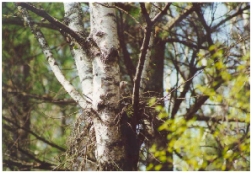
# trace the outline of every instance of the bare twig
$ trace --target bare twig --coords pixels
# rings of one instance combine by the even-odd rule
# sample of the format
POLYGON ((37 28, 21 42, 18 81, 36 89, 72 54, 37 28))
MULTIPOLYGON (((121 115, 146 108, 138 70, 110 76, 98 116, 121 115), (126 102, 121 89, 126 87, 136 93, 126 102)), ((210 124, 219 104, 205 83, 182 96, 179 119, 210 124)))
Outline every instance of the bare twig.
POLYGON ((148 27, 149 24, 149 26, 152 25, 152 22, 147 11, 146 6, 145 8, 145 3, 140 3, 141 10, 142 14, 144 17, 146 21, 148 27))
MULTIPOLYGON (((2 24, 5 25, 11 25, 9 24, 13 25, 17 25, 24 26, 24 24, 23 20, 20 19, 22 18, 17 17, 13 17, 11 18, 3 18, 2 20, 2 24)), ((33 22, 40 27, 44 27, 50 29, 55 30, 58 28, 53 25, 49 23, 37 22, 33 22)))
POLYGON ((116 5, 107 5, 103 3, 98 3, 97 1, 97 4, 101 5, 108 8, 115 8, 121 11, 126 14, 132 19, 134 20, 137 25, 138 23, 143 30, 145 29, 141 26, 139 21, 128 12, 116 5))
POLYGON ((144 16, 147 25, 145 29, 145 33, 143 41, 141 48, 141 52, 140 54, 135 76, 134 83, 132 99, 133 108, 134 112, 135 121, 138 115, 139 103, 139 92, 140 88, 141 78, 143 72, 144 66, 144 64, 146 60, 146 55, 147 55, 151 38, 152 27, 159 18, 160 17, 164 14, 165 10, 166 12, 170 4, 167 4, 163 11, 158 14, 154 19, 152 22, 151 20, 144 3, 140 3, 141 11, 143 16, 144 16))
POLYGON ((166 14, 167 11, 171 4, 172 3, 167 3, 163 10, 159 13, 151 20, 153 22, 151 23, 155 23, 165 14, 166 14))
MULTIPOLYGON (((52 24, 58 28, 58 29, 63 31, 68 34, 75 39, 78 44, 83 48, 87 46, 87 42, 86 39, 76 32, 71 29, 66 25, 49 15, 45 10, 36 8, 36 7, 30 4, 21 2, 19 2, 15 3, 19 6, 23 7, 27 9, 44 18, 47 20, 52 24)), ((33 22, 32 23, 33 25, 33 22)))
MULTIPOLYGON (((197 121, 206 121, 219 122, 223 121, 223 117, 215 117, 207 116, 196 114, 196 116, 195 116, 197 121)), ((227 118, 228 120, 228 122, 240 122, 245 123, 246 121, 245 119, 243 120, 236 118, 227 118)))
POLYGON ((164 28, 163 26, 163 29, 169 31, 177 24, 187 16, 194 11, 194 7, 192 6, 187 6, 184 11, 180 13, 177 17, 170 21, 168 23, 164 28))
MULTIPOLYGON (((60 150, 64 152, 67 151, 62 147, 61 147, 56 144, 51 142, 40 136, 36 133, 24 127, 21 127, 21 126, 10 119, 6 117, 3 116, 2 118, 8 122, 12 124, 21 129, 22 129, 31 134, 38 139, 51 146, 60 150)), ((5 125, 3 126, 8 126, 6 125, 5 125)))
POLYGON ((137 67, 136 72, 135 78, 134 81, 133 93, 132 97, 132 101, 134 112, 134 117, 135 119, 138 115, 139 99, 139 93, 141 77, 142 72, 146 56, 149 43, 151 35, 151 23, 147 24, 146 30, 142 46, 141 47, 141 51, 137 67))
MULTIPOLYGON (((34 34, 37 39, 50 66, 55 76, 64 88, 69 94, 80 106, 81 107, 88 112, 93 113, 91 114, 96 120, 101 121, 101 120, 98 113, 93 109, 91 103, 82 97, 78 92, 65 77, 61 71, 55 59, 54 58, 52 53, 46 41, 42 32, 36 27, 28 14, 28 12, 21 6, 19 6, 20 9, 24 19, 28 24, 31 29, 32 33, 34 34)), ((43 10, 36 9, 36 8, 32 6, 25 3, 17 3, 17 5, 23 5, 23 6, 36 12, 39 14, 41 13, 46 15, 49 19, 55 21, 54 19, 43 10)), ((57 21, 56 23, 58 23, 61 27, 62 23, 61 23, 57 21)), ((72 30, 63 24, 63 25, 68 28, 72 33, 72 30)), ((73 31, 75 35, 77 34, 73 31)), ((78 33, 77 36, 79 36, 78 33)))
POLYGON ((245 7, 241 9, 240 7, 237 11, 237 12, 232 15, 229 16, 224 19, 214 26, 212 28, 212 33, 214 31, 223 24, 228 21, 234 17, 235 17, 241 14, 246 10, 250 9, 250 5, 246 6, 245 7))
POLYGON ((118 26, 118 34, 121 50, 122 48, 123 60, 124 58, 124 63, 128 72, 128 74, 130 77, 132 84, 133 82, 133 76, 135 73, 135 66, 134 66, 130 57, 130 55, 127 49, 126 42, 125 44, 124 30, 124 26, 122 13, 120 13, 120 23, 116 26, 118 26))
POLYGON ((3 94, 9 94, 18 95, 22 95, 22 96, 31 98, 44 101, 47 102, 58 104, 69 104, 73 103, 76 104, 76 102, 72 99, 54 99, 53 97, 46 95, 41 95, 31 94, 26 92, 20 91, 16 91, 9 88, 7 89, 3 87, 3 94))

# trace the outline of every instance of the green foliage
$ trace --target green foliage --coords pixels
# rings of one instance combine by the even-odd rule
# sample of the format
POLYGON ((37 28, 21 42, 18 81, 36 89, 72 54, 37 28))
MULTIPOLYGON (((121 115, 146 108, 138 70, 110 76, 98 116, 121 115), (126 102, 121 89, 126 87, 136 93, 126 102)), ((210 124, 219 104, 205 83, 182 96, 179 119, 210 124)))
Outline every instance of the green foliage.
MULTIPOLYGON (((232 75, 227 66, 227 64, 223 63, 223 50, 217 50, 217 53, 214 53, 212 58, 208 60, 207 66, 204 72, 208 75, 219 75, 213 73, 220 71, 220 75, 224 81, 225 85, 217 91, 211 86, 198 84, 196 88, 199 93, 208 96, 210 101, 214 104, 225 105, 229 109, 225 112, 213 112, 216 110, 211 110, 211 114, 217 114, 213 117, 220 118, 219 123, 214 122, 200 122, 195 119, 187 120, 183 117, 177 117, 174 119, 168 119, 157 129, 160 131, 168 131, 167 140, 167 148, 163 150, 159 150, 155 144, 150 150, 156 158, 157 158, 164 163, 166 159, 165 150, 178 154, 179 158, 175 165, 178 164, 181 170, 220 170, 233 169, 242 167, 245 168, 249 166, 249 162, 245 159, 249 157, 250 140, 245 136, 250 134, 248 133, 246 128, 249 127, 249 119, 250 105, 249 101, 250 93, 248 86, 249 86, 249 75, 246 75, 249 67, 249 55, 242 56, 240 65, 236 67, 236 71, 235 75, 232 75), (235 161, 236 163, 234 167, 230 167, 235 161), (238 132, 241 127, 243 132, 238 132), (218 59, 215 63, 212 59, 218 59), (223 90, 227 90, 224 93, 223 90)), ((156 104, 155 109, 158 113, 158 117, 161 119, 169 116, 166 111, 165 107, 156 104)), ((147 168, 147 170, 153 169, 158 170, 163 166, 150 164, 147 168)), ((156 98, 149 99, 149 104, 152 105, 156 103, 156 98)), ((209 50, 214 50, 216 46, 211 46, 209 50)))
MULTIPOLYGON (((160 76, 167 81, 164 89, 162 83, 153 91, 146 91, 141 99, 141 117, 150 122, 140 121, 137 133, 143 138, 138 165, 142 164, 142 169, 159 171, 167 169, 167 165, 172 165, 174 169, 186 171, 191 170, 249 170, 250 158, 250 89, 249 72, 250 66, 249 41, 249 28, 244 23, 249 23, 249 19, 243 18, 243 14, 250 14, 248 9, 241 14, 228 18, 236 13, 236 9, 242 9, 248 3, 212 3, 196 4, 198 7, 188 14, 183 14, 182 19, 178 18, 185 9, 195 4, 190 3, 173 2, 166 14, 159 19, 152 28, 155 36, 154 41, 155 46, 150 47, 152 65, 148 73, 159 71, 155 76, 160 76), (216 6, 223 10, 227 9, 226 13, 216 19, 218 11, 216 6), (157 45, 163 45, 164 55, 160 54, 157 45), (168 28, 170 22, 179 19, 172 28, 168 28), (162 67, 155 60, 160 58, 162 67), (155 131, 149 134, 143 130, 155 131), (150 98, 147 105, 145 104, 146 98, 150 98), (167 92, 163 98, 163 89, 167 92), (227 18, 226 22, 218 23, 227 18), (216 24, 221 24, 215 28, 216 24), (163 70, 168 72, 163 74, 163 70)), ((36 165, 37 160, 55 165, 63 165, 63 169, 70 168, 79 155, 77 150, 71 156, 49 144, 55 144, 65 149, 69 146, 68 138, 72 135, 71 127, 80 111, 76 104, 60 103, 63 99, 72 99, 55 78, 36 39, 22 18, 14 3, 2 3, 2 17, 3 21, 2 32, 2 72, 3 96, 2 100, 3 134, 3 170, 33 170, 34 168, 27 169, 6 163, 11 160, 23 160, 22 164, 29 163, 36 165), (28 129, 24 135, 21 126, 28 129)), ((123 7, 127 8, 127 14, 122 12, 117 16, 116 21, 124 38, 120 43, 124 43, 131 61, 127 62, 124 54, 120 52, 119 60, 122 78, 129 78, 126 67, 131 62, 134 70, 139 60, 145 31, 141 29, 146 26, 145 16, 142 16, 140 3, 128 3, 123 7)), ((49 24, 49 21, 41 21, 41 17, 29 11, 31 18, 37 22, 36 27, 41 29, 56 60, 65 76, 76 88, 80 87, 75 65, 68 45, 59 31, 45 25, 42 28, 40 24, 49 24)), ((62 3, 32 3, 37 7, 44 10, 61 22, 64 18, 64 9, 62 3)), ((88 3, 81 3, 85 31, 87 35, 90 28, 90 11, 88 3)), ((133 115, 133 107, 129 105, 124 109, 129 117, 133 115)), ((167 4, 161 3, 157 6, 150 2, 148 8, 159 9, 167 4)), ((148 82, 155 83, 155 77, 147 75, 148 82)), ((78 49, 78 45, 74 45, 72 49, 78 49)))
POLYGON ((129 14, 133 16, 135 18, 139 17, 140 10, 141 9, 134 6, 132 6, 129 11, 129 14))
MULTIPOLYGON (((67 106, 63 104, 55 105, 49 103, 54 101, 69 97, 51 72, 45 57, 41 50, 37 41, 31 33, 29 28, 18 24, 14 23, 8 24, 3 23, 2 33, 3 33, 2 55, 3 89, 4 93, 3 98, 4 102, 3 107, 3 112, 2 116, 9 119, 3 119, 3 147, 4 151, 3 156, 3 160, 16 160, 21 156, 23 162, 34 162, 33 158, 28 156, 34 156, 36 159, 57 165, 59 163, 58 156, 62 151, 50 145, 46 141, 53 143, 63 148, 67 148, 67 141, 70 134, 70 123, 74 120, 77 108, 71 104, 67 106), (18 129, 14 124, 9 122, 10 119, 20 126, 23 126, 23 119, 31 123, 24 127, 28 129, 39 136, 35 136, 30 132, 26 138, 19 137, 19 131, 14 129, 18 129), (18 115, 11 113, 10 109, 13 111, 19 111, 18 115), (16 150, 16 155, 11 153, 16 150), (29 153, 30 155, 24 154, 29 153)), ((56 58, 60 60, 62 68, 67 77, 73 78, 74 73, 73 69, 74 65, 74 61, 71 57, 70 51, 59 32, 46 28, 41 28, 56 58)), ((53 16, 61 20, 63 19, 64 11, 62 3, 39 3, 35 6, 40 6, 53 16)), ((22 21, 14 3, 3 3, 3 18, 13 19, 17 18, 22 21)), ((3 169, 20 170, 20 168, 5 164, 3 169)), ((35 21, 40 22, 40 17, 31 13, 30 14, 35 21)))

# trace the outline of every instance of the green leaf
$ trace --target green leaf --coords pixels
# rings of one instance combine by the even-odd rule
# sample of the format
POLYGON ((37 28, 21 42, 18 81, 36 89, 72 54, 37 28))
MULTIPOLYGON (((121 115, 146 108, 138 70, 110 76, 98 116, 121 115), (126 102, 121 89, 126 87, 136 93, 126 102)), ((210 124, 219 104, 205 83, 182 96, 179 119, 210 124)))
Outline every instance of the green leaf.
POLYGON ((163 110, 163 106, 161 105, 157 105, 155 108, 156 111, 159 112, 163 110))
POLYGON ((150 163, 147 167, 146 169, 147 171, 152 169, 154 166, 154 164, 150 163))
POLYGON ((129 14, 133 16, 135 18, 137 18, 140 12, 140 8, 139 8, 132 6, 129 12, 129 14))
POLYGON ((151 97, 153 98, 149 99, 149 103, 148 101, 149 106, 153 106, 156 102, 156 97, 151 97))
POLYGON ((154 167, 155 171, 159 171, 162 167, 162 165, 160 164, 158 165, 157 165, 154 167))

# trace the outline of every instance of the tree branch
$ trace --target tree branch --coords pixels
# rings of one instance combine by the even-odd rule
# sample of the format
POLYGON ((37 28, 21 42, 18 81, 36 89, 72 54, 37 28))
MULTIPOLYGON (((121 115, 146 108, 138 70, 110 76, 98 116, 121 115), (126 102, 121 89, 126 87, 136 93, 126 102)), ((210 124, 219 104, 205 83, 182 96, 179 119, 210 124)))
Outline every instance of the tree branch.
POLYGON ((198 115, 195 115, 197 121, 206 121, 219 122, 225 120, 227 120, 229 122, 237 122, 246 123, 246 120, 245 119, 243 120, 236 118, 224 118, 223 120, 223 117, 213 117, 201 115, 196 114, 198 115))
MULTIPOLYGON (((206 32, 207 36, 208 45, 210 46, 214 44, 212 39, 211 36, 211 29, 207 24, 201 11, 200 4, 194 4, 196 10, 197 16, 198 14, 199 19, 207 33, 206 32)), ((184 115, 187 120, 188 120, 194 117, 194 115, 198 110, 205 102, 209 97, 210 96, 201 96, 195 104, 190 108, 188 112, 184 115)), ((218 69, 216 69, 217 76, 214 81, 215 81, 212 85, 213 90, 217 90, 221 85, 224 82, 220 75, 220 73, 218 69)), ((211 50, 213 51, 209 51, 212 57, 215 52, 215 50, 211 50)))
MULTIPOLYGON (((2 118, 8 122, 14 125, 18 128, 22 129, 31 134, 39 140, 40 140, 49 145, 62 151, 64 152, 67 151, 63 148, 54 143, 53 143, 38 135, 34 132, 24 127, 21 127, 21 126, 10 119, 6 117, 3 116, 2 118)), ((7 127, 9 126, 4 124, 5 127, 7 127)))
POLYGON ((22 170, 22 171, 24 170, 28 170, 26 171, 33 169, 40 169, 51 170, 53 169, 52 165, 47 163, 45 164, 31 162, 27 162, 19 160, 4 159, 3 162, 3 163, 6 167, 10 167, 15 166, 22 170))
MULTIPOLYGON (((123 7, 119 4, 121 3, 115 3, 115 5, 107 5, 103 3, 96 3, 98 4, 108 8, 115 8, 119 10, 128 15, 131 19, 135 21, 136 24, 140 24, 139 20, 138 22, 136 18, 132 16, 129 12, 122 8, 123 7)), ((139 26, 143 29, 141 25, 139 26)))
POLYGON ((170 43, 175 42, 181 43, 182 44, 190 48, 195 49, 207 49, 207 47, 201 45, 201 47, 198 47, 198 45, 196 45, 187 41, 176 39, 178 38, 169 38, 165 39, 162 41, 170 43))
MULTIPOLYGON (((88 101, 83 98, 78 92, 65 77, 62 73, 56 61, 53 56, 51 51, 44 37, 42 32, 36 27, 30 18, 27 11, 23 8, 19 6, 20 9, 24 19, 28 24, 31 29, 32 33, 34 34, 38 41, 43 51, 44 55, 45 55, 50 66, 57 79, 69 94, 80 106, 81 107, 92 115, 96 120, 101 121, 101 120, 98 113, 92 108, 91 102, 88 101)), ((36 11, 37 12, 35 8, 25 3, 21 3, 21 4, 36 11)), ((42 10, 43 15, 45 13, 49 16, 47 13, 42 10)), ((76 33, 66 26, 64 25, 66 27, 70 30, 76 34, 76 33)), ((17 3, 18 6, 20 3, 17 3)), ((50 15, 50 19, 52 18, 50 15)), ((59 21, 60 25, 62 25, 59 21)), ((39 12, 41 11, 40 9, 39 12)))
MULTIPOLYGON (((185 81, 187 81, 184 86, 183 90, 180 95, 179 97, 184 98, 186 94, 190 88, 190 86, 192 82, 193 81, 189 79, 193 79, 193 78, 199 69, 196 69, 195 64, 194 66, 194 62, 196 55, 196 51, 194 51, 192 55, 191 61, 190 63, 190 67, 189 76, 187 80, 185 81)), ((179 107, 183 100, 179 99, 176 99, 172 110, 171 116, 172 120, 174 118, 176 114, 179 109, 179 107)))
MULTIPOLYGON (((65 89, 76 102, 83 108, 91 107, 91 104, 86 101, 78 92, 70 83, 65 77, 62 73, 56 61, 53 57, 52 53, 44 37, 42 32, 36 27, 35 27, 33 22, 31 20, 26 10, 21 7, 22 14, 24 18, 24 19, 28 24, 32 31, 32 32, 36 37, 42 49, 53 72, 58 80, 65 89)), ((27 4, 25 3, 20 3, 23 4, 27 4)))
POLYGON ((145 3, 140 3, 141 11, 141 12, 144 17, 146 21, 147 25, 152 25, 152 22, 147 11, 145 7, 145 3))
POLYGON ((125 42, 124 31, 123 22, 122 13, 120 13, 120 24, 116 26, 118 26, 118 35, 120 46, 122 50, 123 57, 127 71, 128 71, 128 76, 129 74, 132 84, 133 82, 133 76, 135 73, 135 68, 130 57, 130 55, 127 49, 125 42))
MULTIPOLYGON (((198 111, 198 110, 205 102, 209 97, 210 96, 203 96, 199 97, 198 101, 192 106, 184 116, 187 120, 189 120, 193 118, 195 113, 198 111)), ((213 88, 215 90, 216 90, 221 86, 222 82, 222 80, 220 80, 220 82, 219 79, 221 78, 217 78, 217 82, 218 80, 219 81, 213 88)))
MULTIPOLYGON (((24 22, 21 18, 17 17, 14 18, 14 17, 10 18, 3 18, 2 20, 2 24, 5 25, 9 25, 9 24, 13 25, 17 25, 24 26, 24 22)), ((34 22, 34 24, 38 25, 37 26, 46 28, 55 30, 58 28, 53 25, 49 23, 38 22, 34 22)))
MULTIPOLYGON (((22 171, 27 170, 27 171, 33 169, 40 169, 49 170, 53 170, 55 165, 49 164, 51 163, 44 162, 40 163, 34 162, 27 162, 18 160, 10 159, 4 159, 3 162, 4 165, 6 165, 6 167, 10 167, 15 166, 22 170, 22 171)), ((61 170, 63 169, 56 169, 56 171, 66 171, 65 169, 61 170)))
POLYGON ((166 15, 166 13, 168 9, 172 3, 167 3, 163 10, 154 17, 151 21, 153 24, 157 22, 165 13, 166 15))
MULTIPOLYGON (((140 83, 143 82, 142 73, 146 73, 143 71, 145 63, 147 57, 146 57, 149 51, 150 47, 153 43, 153 39, 150 38, 153 37, 154 37, 152 33, 151 35, 152 29, 152 27, 161 15, 163 15, 164 11, 167 11, 168 7, 169 9, 170 4, 167 4, 164 10, 157 15, 156 16, 152 22, 147 11, 144 3, 140 3, 141 11, 144 17, 145 17, 146 23, 147 25, 145 29, 145 33, 143 41, 141 48, 141 51, 137 67, 134 82, 133 93, 132 97, 132 101, 134 113, 134 118, 138 117, 139 101, 140 89, 142 93, 143 91, 145 86, 142 87, 144 88, 140 88, 140 83)), ((145 68, 146 71, 147 69, 148 64, 145 68)))
MULTIPOLYGON (((91 59, 82 48, 73 48, 74 43, 70 45, 71 51, 74 57, 76 66, 77 68, 78 74, 80 81, 83 95, 86 96, 86 99, 89 99, 90 102, 92 102, 93 90, 93 68, 91 59)), ((73 30, 78 33, 85 33, 84 30, 84 25, 82 21, 83 17, 82 14, 82 10, 80 4, 80 3, 73 2, 69 3, 70 2, 65 2, 64 5, 65 13, 65 17, 69 22, 68 21, 68 26, 73 30)))
POLYGON ((172 28, 186 17, 195 10, 194 7, 195 6, 187 6, 184 11, 180 13, 177 17, 170 21, 169 21, 165 27, 162 28, 165 30, 170 31, 172 28))
POLYGON ((150 63, 151 55, 150 47, 151 48, 153 47, 154 39, 154 34, 152 31, 151 34, 148 48, 147 52, 145 56, 145 61, 143 65, 143 68, 140 82, 140 86, 139 93, 141 98, 144 92, 144 88, 145 90, 148 81, 149 75, 148 71, 150 63))
POLYGON ((31 98, 44 101, 46 102, 62 105, 74 103, 72 104, 76 104, 76 102, 72 99, 54 99, 53 97, 46 95, 39 95, 31 94, 21 91, 15 91, 9 88, 8 89, 4 88, 1 90, 3 91, 3 95, 5 94, 22 95, 22 96, 31 98))
MULTIPOLYGON (((201 4, 196 3, 192 5, 195 7, 195 11, 199 19, 199 20, 203 26, 206 31, 206 35, 208 43, 208 47, 209 46, 213 45, 213 41, 211 37, 211 33, 212 31, 211 27, 208 26, 205 20, 204 16, 200 7, 201 7, 201 4)), ((213 54, 213 52, 210 53, 213 54)))
POLYGON ((246 10, 250 9, 250 5, 246 6, 245 7, 241 9, 240 7, 237 12, 232 15, 227 17, 214 26, 212 27, 212 31, 214 31, 223 24, 228 21, 234 17, 235 17, 241 14, 246 10))
POLYGON ((135 119, 138 115, 139 101, 139 93, 141 77, 145 60, 147 52, 150 39, 151 35, 151 24, 150 26, 147 22, 147 28, 146 26, 145 34, 142 46, 141 47, 141 51, 137 67, 136 71, 136 75, 135 75, 133 91, 132 100, 133 107, 134 113, 134 117, 135 119))
MULTIPOLYGON (((21 2, 16 2, 17 5, 25 8, 46 19, 47 20, 52 24, 58 28, 58 29, 63 31, 64 32, 68 34, 73 38, 74 38, 79 45, 85 50, 84 48, 89 45, 86 44, 88 43, 85 38, 81 36, 81 35, 74 31, 64 24, 48 14, 45 10, 36 8, 36 7, 30 4, 21 2)), ((32 26, 34 23, 35 22, 32 22, 32 26)))

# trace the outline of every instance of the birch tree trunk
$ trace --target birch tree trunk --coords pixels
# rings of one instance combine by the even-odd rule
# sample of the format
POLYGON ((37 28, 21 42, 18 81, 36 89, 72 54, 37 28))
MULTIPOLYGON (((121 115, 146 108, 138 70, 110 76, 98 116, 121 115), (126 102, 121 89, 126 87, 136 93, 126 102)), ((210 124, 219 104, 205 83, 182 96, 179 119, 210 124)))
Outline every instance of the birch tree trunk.
POLYGON ((119 86, 120 81, 118 59, 118 43, 117 28, 115 20, 115 9, 105 7, 101 4, 95 3, 90 3, 91 15, 91 32, 89 37, 98 48, 100 52, 96 54, 93 60, 93 101, 92 103, 93 107, 99 114, 101 121, 94 120, 94 125, 96 137, 96 144, 97 146, 96 157, 99 164, 99 170, 125 170, 127 166, 126 156, 126 152, 122 138, 122 133, 116 122, 119 111, 118 109, 120 97, 119 86))
MULTIPOLYGON (((82 115, 77 118, 73 131, 71 138, 73 139, 69 140, 70 150, 70 155, 75 155, 74 159, 71 160, 71 166, 72 170, 77 171, 84 170, 91 167, 95 170, 94 164, 87 164, 85 160, 95 160, 94 155, 94 148, 93 146, 94 140, 90 140, 90 138, 93 139, 93 130, 90 130, 92 125, 92 121, 89 117, 89 113, 84 110, 82 115), (76 143, 76 138, 80 138, 81 142, 76 143), (89 136, 84 138, 80 136, 89 136), (83 155, 87 157, 84 159, 83 155), (83 126, 85 129, 84 131, 83 126)), ((87 100, 91 103, 92 102, 93 86, 92 60, 93 59, 79 46, 75 46, 75 41, 69 39, 71 52, 75 61, 76 66, 81 86, 81 90, 84 97, 87 100)), ((65 13, 64 21, 68 26, 70 28, 74 31, 85 37, 85 32, 84 25, 82 21, 83 16, 81 7, 80 3, 74 2, 70 2, 72 3, 66 2, 68 3, 64 3, 64 7, 65 13)))
MULTIPOLYGON (((140 4, 143 16, 145 16, 146 23, 145 34, 142 46, 134 82, 132 101, 132 111, 127 112, 127 106, 131 104, 120 103, 120 78, 120 74, 118 61, 119 57, 118 53, 119 43, 117 34, 116 15, 115 8, 110 8, 114 5, 110 3, 94 3, 90 4, 90 20, 91 30, 88 39, 86 37, 81 18, 81 8, 79 3, 64 3, 65 13, 65 19, 63 23, 48 15, 45 11, 25 3, 17 3, 20 7, 20 9, 25 20, 38 40, 41 47, 55 76, 69 94, 79 105, 83 110, 83 115, 90 118, 95 130, 95 137, 96 143, 95 156, 99 170, 136 170, 138 161, 141 142, 136 128, 141 116, 139 100, 143 94, 148 76, 147 70, 149 66, 149 61, 151 53, 150 48, 152 47, 154 38, 153 29, 154 25, 168 8, 170 4, 166 4, 164 9, 156 15, 154 11, 149 17, 148 11, 143 3, 140 4), (79 94, 72 84, 67 80, 58 65, 40 29, 34 25, 26 10, 22 6, 44 17, 50 22, 55 24, 55 25, 66 39, 70 46, 76 65, 81 84, 82 94, 79 94)), ((74 170, 83 170, 82 165, 78 166, 78 163, 74 163, 74 170)), ((77 145, 82 148, 82 143, 77 145)), ((84 118, 82 124, 86 123, 84 118)), ((76 149, 75 145, 71 146, 76 149)))
MULTIPOLYGON (((29 74, 31 69, 35 69, 40 60, 35 59, 34 46, 21 44, 16 51, 18 59, 23 59, 21 63, 23 68, 19 70, 23 74, 18 74, 13 67, 19 65, 20 61, 12 58, 12 51, 8 50, 10 45, 14 45, 22 39, 13 38, 12 32, 19 35, 20 28, 4 28, 4 35, 8 38, 5 44, 5 57, 8 61, 5 65, 5 69, 11 67, 6 76, 5 84, 8 88, 5 98, 9 103, 5 107, 3 117, 5 122, 4 126, 9 132, 3 135, 8 138, 9 134, 13 134, 14 142, 5 139, 4 150, 8 150, 5 155, 4 167, 15 170, 16 168, 30 170, 38 169, 59 170, 91 170, 111 171, 122 170, 134 170, 141 169, 142 165, 148 170, 163 170, 170 171, 178 169, 173 158, 174 154, 186 162, 192 156, 187 164, 190 169, 200 170, 219 169, 225 170, 240 169, 238 163, 234 167, 234 162, 238 161, 247 162, 246 158, 226 159, 225 151, 232 151, 235 155, 243 151, 236 151, 238 141, 247 148, 249 143, 245 140, 249 136, 248 107, 243 100, 238 99, 240 95, 248 96, 247 78, 238 80, 240 73, 246 72, 249 67, 246 55, 248 51, 249 39, 249 4, 244 3, 245 7, 238 4, 221 4, 230 8, 222 20, 214 21, 215 9, 209 9, 213 19, 209 26, 202 11, 216 6, 198 4, 146 3, 133 4, 107 3, 96 3, 84 4, 72 2, 64 3, 65 14, 64 21, 56 13, 62 14, 62 9, 53 11, 52 16, 46 11, 48 5, 17 2, 18 13, 10 12, 11 6, 5 4, 4 11, 9 11, 4 16, 19 25, 29 26, 38 42, 53 73, 59 82, 76 103, 79 117, 74 113, 68 119, 75 120, 74 129, 70 137, 54 134, 59 125, 55 123, 55 128, 44 128, 43 132, 35 128, 41 135, 33 132, 32 126, 39 127, 38 121, 32 122, 43 116, 43 121, 52 114, 58 115, 60 111, 55 111, 44 118, 45 113, 35 112, 33 107, 34 99, 46 101, 56 104, 67 104, 74 101, 62 100, 58 93, 39 96, 42 90, 52 93, 50 87, 54 90, 56 85, 48 86, 42 77, 36 85, 25 86, 26 82, 21 79, 30 80, 29 74), (199 139, 185 135, 187 129, 194 128, 194 120, 207 122, 208 127, 203 129, 209 131, 209 135, 228 133, 225 131, 237 131, 235 143, 230 142, 227 150, 225 141, 220 140, 222 135, 215 139, 219 147, 211 144, 211 148, 216 148, 216 158, 226 162, 219 166, 217 160, 205 159, 209 154, 198 155, 196 151, 191 151, 190 140, 199 139), (207 100, 215 95, 220 97, 221 101, 209 100, 224 108, 221 112, 229 122, 247 123, 247 127, 227 128, 224 120, 211 117, 214 112, 209 113, 200 111, 203 106, 208 106, 207 100), (243 83, 245 90, 240 90, 235 104, 244 105, 236 110, 242 114, 242 119, 233 119, 233 114, 227 111, 227 107, 233 108, 232 103, 225 104, 234 94, 226 98, 221 95, 222 90, 226 88, 231 91, 237 87, 227 83, 233 81, 243 83), (65 66, 69 56, 67 44, 69 44, 76 67, 80 82, 77 90, 64 73, 71 74, 71 80, 76 78, 72 75, 76 69, 67 72, 61 66, 65 66), (172 82, 167 95, 163 96, 163 81, 164 59, 169 63, 168 70, 177 73, 176 81, 172 82), (212 38, 214 34, 220 34, 228 21, 230 25, 230 38, 218 45, 212 38), (119 70, 118 37, 117 33, 121 34, 120 39, 124 59, 131 83, 124 72, 119 70), (62 38, 57 36, 57 32, 45 32, 45 36, 53 34, 58 40, 46 40, 41 30, 41 26, 59 31, 67 43, 61 44, 62 38), (49 146, 46 153, 40 161, 42 150, 37 154, 35 141, 42 141, 49 146), (64 152, 63 156, 48 162, 55 155, 54 148, 64 152), (59 52, 60 58, 64 58, 63 64, 59 63, 63 59, 56 59, 53 54, 56 47, 59 52), (10 19, 20 13, 23 17, 24 22, 10 19), (90 16, 90 22, 83 23, 89 15, 83 17, 82 13, 88 12, 90 16), (212 60, 204 65, 199 63, 202 58, 212 60), (205 76, 210 80, 201 83, 199 79, 205 76), (164 102, 168 100, 170 106, 166 112, 164 102), (50 140, 44 139, 44 131, 48 132, 50 140), (126 82, 134 87, 131 94, 128 88, 126 82), (211 95, 201 89, 210 89, 214 91, 211 95), (29 135, 35 136, 36 140, 29 142, 29 135), (32 19, 29 15, 31 12, 39 15, 32 19), (204 158, 200 166, 196 158, 204 158), (32 52, 31 58, 21 56, 32 52), (235 61, 241 61, 242 66, 236 66, 235 61), (52 142, 54 137, 56 142, 65 146, 59 146, 52 142), (115 17, 117 13, 121 13, 121 20, 115 17), (66 137, 69 141, 65 152, 66 137), (120 75, 125 77, 124 81, 120 81, 120 75), (30 149, 25 146, 21 144, 30 144, 30 149), (16 95, 9 98, 8 93, 16 95), (241 138, 239 130, 244 131, 241 138), (132 25, 132 19, 138 26, 132 25), (141 33, 135 33, 141 28, 141 33), (225 60, 222 66, 222 56, 225 60), (85 28, 90 25, 90 30, 85 28), (127 17, 123 18, 124 12, 127 17), (204 54, 200 55, 202 49, 204 54), (212 129, 223 129, 217 131, 212 129), (141 155, 139 155, 141 145, 141 155), (199 87, 195 88, 196 83, 199 87)), ((32 79, 41 74, 43 69, 39 67, 33 72, 40 71, 35 76, 31 73, 32 79)), ((64 105, 61 105, 63 115, 67 115, 64 105)), ((248 157, 249 152, 243 152, 244 157, 248 157)), ((198 146, 198 151, 202 150, 202 146, 198 146)), ((200 126, 199 133, 203 132, 200 126)), ((55 109, 50 107, 47 111, 55 109)), ((179 167, 184 168, 179 162, 179 167)))
MULTIPOLYGON (((91 14, 91 32, 87 42, 83 40, 84 36, 83 35, 83 26, 80 17, 80 6, 76 3, 66 3, 65 6, 66 13, 65 14, 66 21, 64 22, 70 27, 68 28, 63 24, 50 17, 46 18, 50 21, 56 22, 62 33, 73 47, 72 51, 76 64, 82 86, 82 92, 84 97, 78 93, 78 92, 64 76, 54 58, 42 33, 33 23, 25 9, 19 7, 25 20, 38 40, 39 43, 46 57, 53 72, 58 80, 70 95, 79 105, 84 111, 87 116, 91 115, 95 130, 96 142, 96 159, 100 170, 132 170, 132 166, 127 162, 128 158, 126 152, 124 135, 122 133, 123 128, 126 128, 127 120, 127 115, 120 113, 119 105, 120 97, 119 85, 120 81, 118 59, 118 41, 117 30, 115 19, 115 10, 112 8, 108 8, 99 3, 90 4, 91 14), (61 27, 62 27, 69 33, 63 33, 61 27), (89 50, 84 50, 84 46, 88 46, 89 50), (91 66, 91 60, 92 62, 92 69, 91 66)), ((37 13, 42 13, 46 15, 46 13, 27 4, 23 3, 17 3, 18 5, 22 5, 37 13)))
MULTIPOLYGON (((81 86, 82 92, 84 96, 87 100, 91 101, 92 93, 92 87, 93 83, 92 78, 92 64, 91 59, 86 53, 86 52, 79 47, 77 48, 73 48, 74 43, 70 43, 71 49, 71 51, 74 57, 76 66, 78 71, 78 75, 80 79, 81 86)), ((85 36, 84 25, 82 21, 82 10, 80 4, 81 3, 64 3, 65 15, 65 23, 74 31, 81 34, 81 35, 85 36)))

